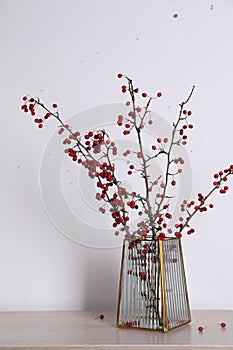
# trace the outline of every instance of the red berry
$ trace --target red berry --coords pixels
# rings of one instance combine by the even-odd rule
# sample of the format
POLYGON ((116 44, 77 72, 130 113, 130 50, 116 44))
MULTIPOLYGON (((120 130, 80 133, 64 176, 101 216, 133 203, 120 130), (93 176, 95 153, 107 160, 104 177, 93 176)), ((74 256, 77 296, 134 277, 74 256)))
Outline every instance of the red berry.
POLYGON ((136 114, 132 111, 131 110, 128 114, 128 116, 132 117, 134 120, 135 115, 136 114))
POLYGON ((154 145, 152 145, 152 150, 156 150, 156 146, 154 145))
POLYGON ((161 138, 157 138, 157 142, 160 143, 162 142, 162 139, 161 138))
POLYGON ((59 136, 60 135, 64 132, 64 128, 61 128, 58 132, 59 136))
POLYGON ((102 320, 104 319, 104 315, 102 314, 98 317, 102 320))
POLYGON ((227 327, 226 326, 226 323, 225 322, 221 322, 220 326, 223 328, 227 327))
POLYGON ((191 115, 193 113, 190 111, 188 111, 188 115, 191 115))
POLYGON ((182 236, 183 235, 179 232, 175 232, 175 236, 178 238, 181 238, 182 236))
POLYGON ((57 104, 54 103, 52 106, 53 108, 57 108, 57 104))
POLYGON ((184 160, 180 157, 179 156, 178 161, 182 164, 184 164, 184 160))
POLYGON ((176 181, 174 180, 171 182, 172 186, 175 186, 176 185, 176 181))
POLYGON ((120 73, 116 76, 119 78, 122 78, 123 75, 120 73))
POLYGON ((148 124, 152 125, 154 123, 152 122, 154 121, 150 120, 149 119, 148 124))
POLYGON ((142 158, 142 152, 138 152, 137 156, 138 158, 142 158))
POLYGON ((25 96, 22 98, 25 102, 27 100, 27 96, 25 96))
POLYGON ((42 128, 43 126, 43 124, 38 124, 38 128, 42 128))
POLYGON ((203 332, 204 328, 205 327, 199 326, 198 329, 199 332, 203 332))
POLYGON ((144 91, 144 93, 142 93, 142 97, 145 97, 143 98, 147 97, 147 95, 144 91))
POLYGON ((161 97, 162 95, 161 91, 160 93, 159 91, 157 94, 157 97, 161 97))

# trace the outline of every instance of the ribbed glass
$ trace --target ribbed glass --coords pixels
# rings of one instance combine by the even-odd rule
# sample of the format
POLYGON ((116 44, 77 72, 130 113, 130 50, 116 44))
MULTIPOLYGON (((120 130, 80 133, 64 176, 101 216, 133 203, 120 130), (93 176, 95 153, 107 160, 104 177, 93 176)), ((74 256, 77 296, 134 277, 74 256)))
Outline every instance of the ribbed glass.
POLYGON ((166 295, 166 310, 167 322, 168 328, 174 328, 189 322, 190 320, 190 313, 188 300, 187 289, 184 271, 183 261, 180 240, 178 239, 171 240, 164 240, 162 244, 163 249, 164 265, 165 297, 166 295))
POLYGON ((118 318, 117 323, 119 327, 133 327, 164 331, 181 325, 190 321, 190 316, 184 271, 180 240, 176 238, 161 241, 155 240, 125 240, 123 248, 121 273, 119 293, 118 314, 118 318))

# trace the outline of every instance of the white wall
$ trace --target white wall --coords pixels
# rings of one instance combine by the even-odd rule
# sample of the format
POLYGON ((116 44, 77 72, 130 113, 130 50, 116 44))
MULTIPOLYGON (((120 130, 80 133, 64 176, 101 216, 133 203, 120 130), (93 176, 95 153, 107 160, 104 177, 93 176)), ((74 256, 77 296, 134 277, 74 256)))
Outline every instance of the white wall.
MULTIPOLYGON (((49 122, 41 132, 20 110, 21 97, 28 93, 39 96, 49 103, 54 101, 58 102, 65 117, 94 106, 118 102, 123 102, 116 73, 123 72, 133 78, 142 88, 152 92, 158 89, 165 93, 157 111, 171 123, 175 118, 178 104, 186 97, 192 85, 196 84, 196 90, 190 105, 194 111, 194 130, 188 147, 193 171, 193 193, 209 190, 214 172, 233 162, 232 143, 233 120, 232 116, 233 46, 232 42, 233 22, 233 2, 229 0, 146 0, 142 1, 120 0, 49 0, 0 0, 1 112, 1 181, 1 185, 0 304, 1 310, 104 309, 117 304, 117 291, 120 262, 120 248, 103 250, 84 247, 63 236, 49 220, 42 203, 39 182, 40 162, 44 149, 55 126, 49 122)), ((232 256, 232 215, 233 189, 224 198, 214 196, 215 210, 194 220, 197 234, 183 239, 183 244, 190 298, 192 308, 233 309, 232 256)))

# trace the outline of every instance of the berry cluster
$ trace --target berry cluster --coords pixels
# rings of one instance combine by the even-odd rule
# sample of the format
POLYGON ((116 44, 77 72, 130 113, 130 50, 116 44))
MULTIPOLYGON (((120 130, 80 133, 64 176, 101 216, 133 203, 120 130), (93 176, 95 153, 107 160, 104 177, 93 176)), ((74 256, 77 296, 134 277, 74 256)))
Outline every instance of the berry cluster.
POLYGON ((213 185, 217 188, 219 188, 219 192, 220 194, 224 194, 228 191, 229 187, 225 185, 226 186, 221 185, 224 183, 228 180, 228 175, 232 173, 233 171, 233 166, 232 164, 229 168, 222 170, 217 173, 214 174, 214 179, 213 185))
POLYGON ((183 113, 183 117, 180 119, 185 121, 185 125, 184 123, 177 131, 179 133, 180 137, 181 138, 179 142, 181 142, 184 147, 187 143, 187 139, 188 137, 186 133, 185 132, 189 129, 193 129, 193 124, 189 124, 187 120, 190 115, 191 117, 192 113, 191 111, 183 110, 182 113, 183 113))
MULTIPOLYGON (((42 105, 37 97, 37 99, 29 96, 24 95, 22 99, 24 102, 24 103, 21 107, 22 110, 26 113, 30 113, 31 115, 31 116, 35 117, 36 113, 36 108, 40 106, 42 107, 41 112, 42 110, 42 117, 38 118, 35 118, 34 121, 38 126, 39 129, 43 128, 43 125, 44 121, 48 119, 52 114, 50 111, 42 105)), ((57 105, 55 104, 52 105, 53 108, 57 108, 57 105)))
POLYGON ((129 222, 129 217, 127 216, 121 215, 121 212, 120 211, 116 211, 112 213, 112 216, 114 220, 113 225, 114 229, 115 228, 119 225, 124 224, 126 224, 128 220, 129 222))

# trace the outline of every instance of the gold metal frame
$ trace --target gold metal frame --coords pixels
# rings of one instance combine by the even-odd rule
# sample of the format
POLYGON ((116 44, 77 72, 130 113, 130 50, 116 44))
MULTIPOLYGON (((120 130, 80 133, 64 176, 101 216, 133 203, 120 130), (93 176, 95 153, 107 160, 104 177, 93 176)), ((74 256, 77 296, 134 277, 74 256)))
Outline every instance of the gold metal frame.
MULTIPOLYGON (((152 329, 132 326, 130 327, 120 323, 120 309, 122 294, 123 275, 124 271, 125 247, 125 242, 131 240, 126 239, 124 240, 122 250, 122 257, 121 264, 120 277, 118 295, 117 321, 116 323, 117 327, 121 328, 130 329, 145 330, 161 332, 166 332, 174 329, 179 328, 191 322, 191 316, 186 279, 184 265, 182 247, 180 238, 173 237, 175 238, 167 238, 164 240, 178 240, 179 249, 180 257, 180 261, 181 271, 184 279, 183 283, 185 292, 186 302, 187 302, 188 320, 179 325, 170 328, 168 324, 167 313, 166 293, 165 282, 164 259, 164 253, 163 240, 159 240, 159 257, 160 261, 161 281, 161 291, 162 303, 162 307, 163 329, 152 329)), ((150 241, 153 239, 144 239, 140 241, 150 241)))
POLYGON ((186 323, 190 323, 191 321, 190 302, 189 304, 188 290, 187 286, 185 270, 184 265, 183 253, 181 243, 181 239, 178 239, 179 245, 180 255, 181 259, 181 263, 182 273, 184 277, 184 284, 186 296, 187 303, 188 309, 188 315, 189 313, 188 322, 186 323))
POLYGON ((162 240, 160 240, 159 243, 159 255, 160 261, 161 279, 161 289, 162 301, 163 319, 163 330, 164 332, 168 331, 167 325, 167 321, 166 304, 166 300, 165 287, 164 270, 164 258, 162 240))

